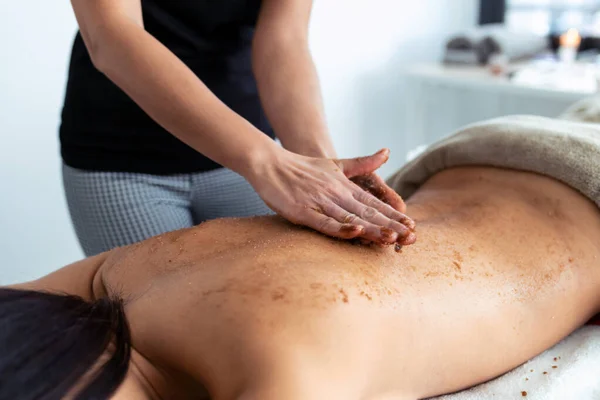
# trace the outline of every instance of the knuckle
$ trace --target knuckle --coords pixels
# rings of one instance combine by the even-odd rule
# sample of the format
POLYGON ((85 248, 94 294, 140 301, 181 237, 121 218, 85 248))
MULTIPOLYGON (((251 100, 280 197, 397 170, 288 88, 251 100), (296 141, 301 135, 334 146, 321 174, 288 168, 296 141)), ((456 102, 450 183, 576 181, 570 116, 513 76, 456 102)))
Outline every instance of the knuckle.
POLYGON ((327 216, 331 217, 334 210, 333 205, 330 203, 332 202, 324 202, 320 205, 319 209, 321 210, 321 213, 327 216))
POLYGON ((365 219, 371 219, 378 215, 379 212, 374 208, 369 206, 366 206, 363 210, 361 214, 362 218, 365 219))
POLYGON ((358 218, 355 214, 349 213, 348 213, 344 219, 343 223, 350 224, 355 222, 358 218))
POLYGON ((318 204, 322 203, 322 199, 324 196, 324 195, 320 190, 319 192, 313 193, 307 193, 308 202, 309 202, 312 204, 318 204))
POLYGON ((284 216, 288 221, 294 224, 299 225, 303 224, 310 216, 310 214, 308 211, 310 207, 304 204, 297 203, 290 207, 288 213, 281 213, 280 215, 284 216))
POLYGON ((330 195, 330 200, 335 204, 340 205, 344 203, 344 196, 338 192, 335 192, 330 195))
POLYGON ((330 224, 330 219, 327 217, 323 216, 316 221, 316 227, 319 231, 324 232, 329 232, 330 224))
POLYGON ((359 194, 358 192, 357 200, 369 207, 373 207, 377 204, 378 200, 372 195, 364 190, 360 189, 359 194))
POLYGON ((341 207, 344 208, 348 207, 355 200, 352 196, 352 194, 348 194, 348 192, 344 191, 340 191, 335 193, 331 195, 331 201, 341 207))
POLYGON ((327 191, 327 195, 333 200, 338 200, 342 198, 343 197, 344 189, 344 185, 340 182, 336 181, 336 182, 331 183, 327 191))
POLYGON ((390 219, 391 219, 399 223, 403 223, 401 222, 405 219, 404 218, 403 214, 393 209, 386 209, 387 213, 385 214, 388 215, 390 219))
POLYGON ((374 197, 371 195, 365 192, 366 193, 362 195, 363 203, 364 204, 369 207, 372 207, 374 203, 374 197))

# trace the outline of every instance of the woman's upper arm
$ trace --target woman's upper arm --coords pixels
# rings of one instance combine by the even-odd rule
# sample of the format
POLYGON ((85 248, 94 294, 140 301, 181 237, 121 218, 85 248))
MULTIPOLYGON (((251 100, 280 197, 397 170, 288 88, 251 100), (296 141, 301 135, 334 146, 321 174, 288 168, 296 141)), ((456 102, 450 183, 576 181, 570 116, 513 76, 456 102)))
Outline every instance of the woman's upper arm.
POLYGON ((262 37, 272 39, 277 39, 289 37, 293 37, 297 39, 307 39, 309 22, 313 3, 313 0, 263 0, 257 25, 257 37, 262 37))
POLYGON ((88 50, 93 60, 99 45, 102 40, 103 34, 107 28, 118 27, 119 22, 124 20, 129 22, 133 22, 143 28, 143 22, 141 0, 71 0, 72 5, 80 30, 82 36, 88 50))

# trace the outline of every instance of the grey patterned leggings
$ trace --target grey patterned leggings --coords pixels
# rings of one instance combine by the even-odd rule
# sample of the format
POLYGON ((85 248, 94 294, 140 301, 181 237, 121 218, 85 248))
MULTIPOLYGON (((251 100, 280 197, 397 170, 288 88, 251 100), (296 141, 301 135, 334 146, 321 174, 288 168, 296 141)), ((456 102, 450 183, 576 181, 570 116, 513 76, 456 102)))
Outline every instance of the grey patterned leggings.
POLYGON ((91 256, 119 246, 128 245, 159 234, 195 225, 207 220, 224 217, 238 217, 271 214, 270 210, 243 177, 227 169, 221 169, 200 173, 172 175, 165 176, 133 173, 84 171, 63 165, 63 182, 71 218, 80 243, 86 255, 91 256))

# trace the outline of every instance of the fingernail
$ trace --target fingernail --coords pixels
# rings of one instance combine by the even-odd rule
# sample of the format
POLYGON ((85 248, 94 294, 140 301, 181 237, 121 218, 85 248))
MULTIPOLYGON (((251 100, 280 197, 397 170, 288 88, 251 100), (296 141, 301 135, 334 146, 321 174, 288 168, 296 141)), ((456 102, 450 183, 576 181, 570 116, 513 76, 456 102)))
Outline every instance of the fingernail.
POLYGON ((405 217, 400 220, 399 222, 405 226, 410 230, 413 231, 416 229, 416 225, 414 221, 408 217, 405 216, 405 217))
POLYGON ((347 234, 353 234, 358 232, 362 232, 361 226, 354 225, 350 224, 345 224, 343 225, 342 225, 339 231, 340 233, 347 234))
POLYGON ((389 149, 383 149, 379 151, 378 155, 385 157, 384 163, 385 161, 386 163, 389 159, 389 153, 390 153, 389 149))
POLYGON ((417 237, 414 232, 413 234, 412 231, 410 234, 401 240, 401 244, 404 245, 408 245, 416 243, 417 237))
POLYGON ((391 229, 386 227, 381 227, 380 229, 381 241, 387 243, 394 243, 398 238, 398 233, 397 233, 391 229))

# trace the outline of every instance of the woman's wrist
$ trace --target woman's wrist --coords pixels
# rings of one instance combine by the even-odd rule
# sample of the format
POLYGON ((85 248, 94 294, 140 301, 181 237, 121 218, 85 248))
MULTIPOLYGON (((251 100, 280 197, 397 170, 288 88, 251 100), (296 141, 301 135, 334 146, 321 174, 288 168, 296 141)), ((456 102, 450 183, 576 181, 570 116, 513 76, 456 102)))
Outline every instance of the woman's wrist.
POLYGON ((284 142, 284 147, 288 150, 294 153, 308 157, 333 159, 337 158, 333 145, 329 142, 325 142, 313 141, 311 142, 307 141, 303 143, 302 142, 291 145, 286 145, 284 142))
POLYGON ((335 159, 337 156, 331 138, 326 129, 323 127, 319 129, 313 129, 306 131, 290 131, 282 132, 276 131, 278 137, 281 141, 283 147, 293 153, 314 158, 320 158, 335 159))
POLYGON ((247 180, 252 183, 263 173, 272 166, 281 163, 287 151, 267 136, 261 134, 261 138, 245 148, 243 154, 234 161, 234 165, 231 169, 243 176, 247 180))

